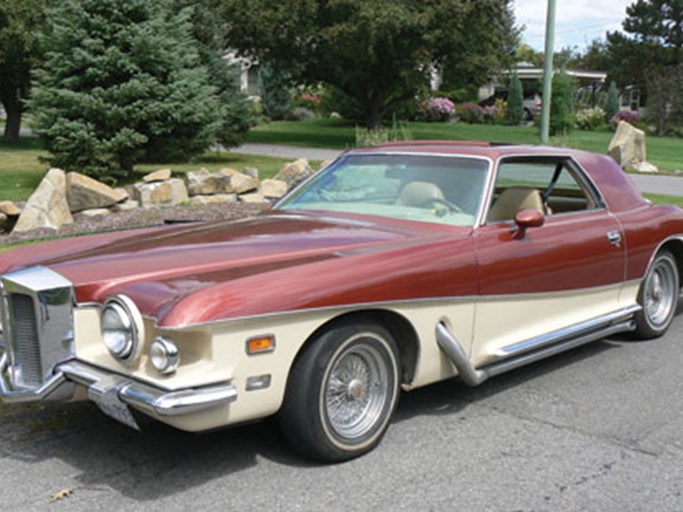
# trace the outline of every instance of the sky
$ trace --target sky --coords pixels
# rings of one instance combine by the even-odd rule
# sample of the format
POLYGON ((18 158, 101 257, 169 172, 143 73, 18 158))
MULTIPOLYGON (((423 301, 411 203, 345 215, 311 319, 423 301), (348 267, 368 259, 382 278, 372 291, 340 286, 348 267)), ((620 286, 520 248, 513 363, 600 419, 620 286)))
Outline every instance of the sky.
MULTIPOLYGON (((606 31, 620 30, 622 21, 626 18, 626 7, 634 2, 634 0, 556 0, 556 16, 555 51, 567 46, 576 46, 581 50, 590 44, 596 38, 604 39, 606 31)), ((545 42, 546 11, 548 0, 513 0, 517 23, 526 27, 522 35, 523 41, 538 50, 543 50, 545 42)))

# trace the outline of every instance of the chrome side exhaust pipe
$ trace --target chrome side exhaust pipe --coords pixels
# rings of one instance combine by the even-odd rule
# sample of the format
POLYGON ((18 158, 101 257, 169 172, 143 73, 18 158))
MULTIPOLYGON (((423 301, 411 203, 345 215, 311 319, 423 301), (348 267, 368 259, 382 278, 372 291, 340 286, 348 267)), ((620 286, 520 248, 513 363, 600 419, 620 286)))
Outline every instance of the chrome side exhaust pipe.
POLYGON ((436 336, 439 347, 443 350, 457 368, 460 379, 469 386, 477 386, 486 380, 488 376, 484 371, 475 369, 461 344, 442 322, 438 322, 436 329, 436 336))

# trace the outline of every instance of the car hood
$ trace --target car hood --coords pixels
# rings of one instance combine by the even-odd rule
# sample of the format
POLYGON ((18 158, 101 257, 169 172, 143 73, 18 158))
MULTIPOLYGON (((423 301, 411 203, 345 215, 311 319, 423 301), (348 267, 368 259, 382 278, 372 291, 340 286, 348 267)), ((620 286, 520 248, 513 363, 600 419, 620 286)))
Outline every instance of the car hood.
MULTIPOLYGON (((283 271, 345 257, 365 255, 422 243, 444 231, 443 227, 399 221, 367 220, 361 217, 343 214, 325 217, 304 213, 290 214, 273 212, 259 217, 242 221, 187 225, 157 229, 73 239, 73 245, 67 252, 63 242, 51 247, 46 243, 45 250, 24 259, 24 266, 40 264, 49 267, 73 282, 78 302, 101 302, 112 294, 123 293, 129 295, 145 314, 158 318, 168 312, 176 303, 189 295, 208 288, 234 283, 248 284, 250 276, 277 276, 282 280, 283 271)), ((447 227, 449 233, 469 230, 447 227)), ((23 248, 24 253, 30 254, 30 248, 23 248)))

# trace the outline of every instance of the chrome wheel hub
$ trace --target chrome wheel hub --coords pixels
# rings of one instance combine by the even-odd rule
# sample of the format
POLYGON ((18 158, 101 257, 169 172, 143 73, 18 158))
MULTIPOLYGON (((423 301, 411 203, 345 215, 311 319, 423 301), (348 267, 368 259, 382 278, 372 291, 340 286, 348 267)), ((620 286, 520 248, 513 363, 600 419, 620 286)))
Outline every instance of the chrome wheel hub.
POLYGON ((373 429, 383 416, 383 411, 390 397, 388 370, 380 352, 371 346, 364 344, 351 347, 340 354, 331 370, 324 391, 324 407, 331 429, 342 438, 353 439, 361 437, 373 429))
POLYGON ((675 306, 677 298, 678 291, 675 284, 675 271, 671 266, 670 262, 663 260, 653 268, 646 284, 644 305, 645 307, 645 313, 650 323, 656 327, 665 324, 675 306))

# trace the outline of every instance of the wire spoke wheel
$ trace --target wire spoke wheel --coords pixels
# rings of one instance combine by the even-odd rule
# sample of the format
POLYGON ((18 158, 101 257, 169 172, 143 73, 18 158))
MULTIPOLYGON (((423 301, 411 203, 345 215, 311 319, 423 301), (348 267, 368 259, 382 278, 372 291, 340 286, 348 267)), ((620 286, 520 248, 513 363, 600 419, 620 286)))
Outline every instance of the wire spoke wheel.
POLYGON ((672 254, 665 249, 655 257, 639 291, 639 301, 643 310, 635 315, 636 325, 636 334, 643 340, 660 336, 665 333, 671 323, 678 304, 680 285, 678 267, 672 254))
POLYGON ((289 377, 285 398, 279 417, 282 432, 294 448, 311 457, 327 462, 347 460, 372 450, 381 440, 389 424, 398 399, 400 365, 396 343, 389 332, 380 325, 345 322, 330 328, 311 340, 297 359, 289 377))
POLYGON ((371 346, 360 345, 351 348, 341 354, 331 370, 325 386, 324 397, 324 413, 333 432, 342 438, 355 439, 364 435, 375 425, 385 409, 390 396, 390 380, 384 359, 377 349, 371 346))

